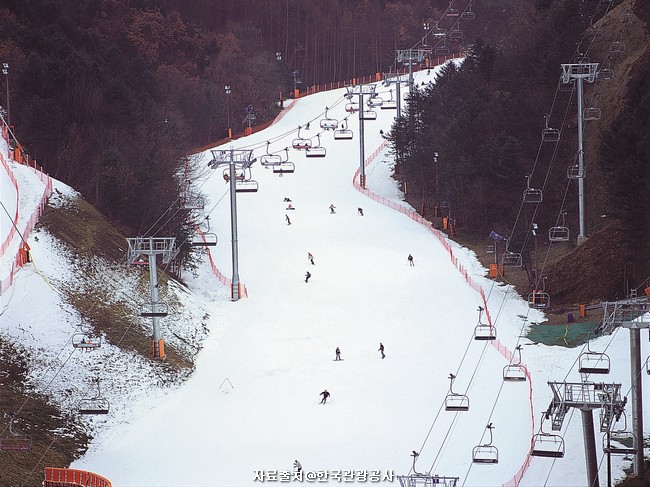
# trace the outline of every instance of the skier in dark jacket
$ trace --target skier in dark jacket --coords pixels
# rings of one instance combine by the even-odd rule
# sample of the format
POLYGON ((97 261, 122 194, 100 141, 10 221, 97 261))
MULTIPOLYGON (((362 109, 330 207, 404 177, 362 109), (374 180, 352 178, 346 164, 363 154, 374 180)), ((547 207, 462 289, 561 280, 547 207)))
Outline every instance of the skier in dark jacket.
POLYGON ((382 357, 380 358, 384 359, 385 358, 384 349, 383 343, 380 342, 380 346, 378 350, 379 351, 380 351, 382 357))
POLYGON ((310 272, 308 271, 307 270, 305 277, 305 282, 308 283, 308 281, 311 276, 310 272))
POLYGON ((410 253, 408 256, 408 261, 410 266, 414 266, 414 259, 412 255, 410 253))
POLYGON ((325 390, 319 394, 323 396, 323 397, 320 403, 321 404, 325 404, 327 400, 327 399, 330 395, 330 393, 326 390, 325 390))
POLYGON ((342 360, 340 356, 341 353, 339 347, 337 347, 335 351, 336 356, 335 360, 338 361, 342 360))

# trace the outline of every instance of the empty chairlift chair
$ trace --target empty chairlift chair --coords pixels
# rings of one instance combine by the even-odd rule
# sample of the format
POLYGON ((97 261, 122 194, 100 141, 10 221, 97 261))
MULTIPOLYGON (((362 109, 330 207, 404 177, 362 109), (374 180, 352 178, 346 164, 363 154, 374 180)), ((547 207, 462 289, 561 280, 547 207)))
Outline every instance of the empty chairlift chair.
POLYGON ((609 52, 612 53, 621 53, 625 51, 625 43, 621 40, 620 39, 612 42, 609 47, 609 52))
POLYGON ((437 56, 445 56, 450 54, 450 49, 446 44, 446 40, 444 37, 441 44, 437 46, 436 46, 434 51, 437 56))
POLYGON ((235 187, 235 191, 238 193, 250 193, 257 192, 259 188, 258 182, 255 180, 249 178, 242 181, 237 181, 235 187))
POLYGON ((584 374, 597 374, 601 375, 605 374, 609 374, 611 362, 610 358, 605 352, 595 352, 590 350, 589 341, 587 343, 587 351, 580 354, 578 368, 579 373, 584 374))
POLYGON ((320 122, 320 128, 326 131, 331 131, 336 129, 338 125, 338 121, 337 119, 329 118, 328 116, 328 112, 329 108, 327 106, 325 109, 325 116, 320 122))
POLYGON ((474 447, 472 453, 472 459, 473 463, 482 464, 494 464, 498 463, 498 449, 492 444, 493 438, 492 431, 493 427, 492 422, 486 426, 490 436, 489 442, 474 447))
POLYGON ((345 119, 340 123, 340 128, 334 131, 334 140, 349 140, 353 139, 353 132, 348 128, 347 119, 345 119))
POLYGON ((454 374, 449 374, 450 384, 448 393, 445 399, 445 410, 457 412, 462 411, 469 411, 469 399, 466 395, 453 392, 453 383, 456 377, 454 374))
POLYGON ((557 143, 560 139, 560 129, 552 128, 548 126, 549 115, 545 115, 545 127, 542 132, 542 141, 545 142, 557 143))
POLYGON ((25 452, 31 451, 33 443, 31 435, 17 433, 13 431, 13 424, 15 420, 15 416, 11 415, 9 419, 8 431, 0 437, 0 451, 25 452))
POLYGON ((159 302, 157 303, 144 303, 142 306, 140 316, 146 318, 162 318, 168 316, 169 312, 169 308, 167 304, 159 302))
POLYGON ((436 22, 436 24, 433 30, 432 31, 433 36, 437 39, 441 39, 445 37, 447 33, 447 30, 443 28, 439 27, 438 22, 436 22))
POLYGON ((505 250, 501 258, 501 264, 503 268, 510 269, 522 268, 522 254, 519 252, 514 252, 509 250, 509 239, 506 239, 506 243, 505 250))
POLYGON ((528 296, 528 303, 530 307, 537 309, 546 309, 550 307, 550 295, 542 290, 534 289, 528 296))
POLYGON ((464 33, 460 28, 460 22, 458 22, 454 27, 449 30, 448 34, 448 38, 458 40, 456 39, 461 39, 464 37, 464 33))
POLYGON ((194 247, 209 246, 216 246, 218 241, 216 234, 212 233, 200 233, 194 235, 191 241, 191 245, 194 247))
POLYGON ((559 435, 547 433, 543 431, 543 423, 547 413, 543 413, 541 419, 539 432, 532 437, 531 444, 531 448, 530 452, 531 456, 549 458, 564 458, 565 446, 563 438, 559 435))
POLYGON ((475 18, 475 14, 472 10, 472 4, 470 3, 467 8, 461 15, 461 20, 474 20, 475 18))
POLYGON ((100 388, 99 379, 95 379, 94 381, 97 385, 97 394, 92 397, 81 399, 77 405, 77 410, 79 414, 86 415, 97 415, 108 414, 110 410, 110 405, 107 399, 102 397, 100 388))
POLYGON ((376 120, 377 118, 377 112, 373 110, 363 110, 360 114, 360 119, 365 121, 372 120, 376 120))
POLYGON ((281 175, 285 173, 293 173, 295 170, 295 165, 293 162, 289 161, 288 148, 285 148, 286 158, 273 166, 273 172, 281 175))
POLYGON ((398 108, 397 107, 397 101, 394 99, 393 94, 393 90, 391 89, 389 90, 390 94, 390 99, 388 100, 384 100, 380 108, 383 110, 394 109, 398 108))
POLYGON ((531 177, 529 174, 527 177, 527 187, 523 193, 523 202, 530 204, 537 204, 542 202, 542 190, 533 188, 530 187, 530 181, 531 177))
POLYGON ((479 313, 478 324, 475 328, 474 333, 474 339, 479 341, 494 340, 496 339, 496 328, 490 324, 485 324, 481 322, 481 318, 484 308, 480 306, 478 308, 479 313))
POLYGON ((517 382, 526 381, 527 373, 526 367, 522 364, 521 357, 521 345, 518 345, 515 350, 516 353, 511 360, 510 364, 506 365, 503 370, 503 380, 507 382, 517 382))
POLYGON ((450 2, 448 7, 446 10, 445 15, 449 17, 458 17, 460 13, 458 9, 453 7, 453 2, 454 1, 450 2))
POLYGON ((600 120, 601 116, 601 109, 596 107, 588 107, 583 110, 583 119, 586 121, 593 121, 600 120))
POLYGON ((565 242, 569 241, 570 234, 569 229, 566 225, 565 216, 566 213, 563 209, 560 214, 562 221, 562 223, 555 226, 549 228, 548 238, 550 242, 565 242))
POLYGON ((610 425, 610 430, 603 435, 603 452, 611 454, 630 455, 636 454, 638 450, 637 438, 633 433, 627 430, 627 420, 624 409, 616 421, 616 425, 610 425))

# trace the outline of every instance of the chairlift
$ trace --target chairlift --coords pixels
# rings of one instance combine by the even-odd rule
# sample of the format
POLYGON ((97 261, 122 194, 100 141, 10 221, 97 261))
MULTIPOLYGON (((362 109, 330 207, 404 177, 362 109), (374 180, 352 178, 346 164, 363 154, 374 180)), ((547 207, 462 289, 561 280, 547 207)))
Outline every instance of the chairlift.
POLYGON ((460 28, 460 23, 457 23, 456 26, 449 30, 448 35, 449 39, 460 39, 464 37, 464 33, 460 28))
POLYGON ((384 100, 380 108, 383 110, 388 109, 396 109, 397 107, 397 102, 398 101, 393 98, 393 91, 391 88, 390 93, 390 99, 388 100, 384 100))
POLYGON ((288 173, 292 173, 295 171, 295 167, 294 163, 289 161, 289 149, 285 147, 286 158, 275 164, 272 166, 273 173, 280 174, 288 173))
POLYGON ((443 28, 439 27, 438 22, 436 22, 436 24, 433 30, 432 31, 434 38, 439 39, 443 38, 447 35, 447 30, 443 28))
POLYGON ((555 143, 559 142, 560 138, 560 130, 555 128, 550 128, 548 124, 549 115, 545 115, 545 127, 542 132, 542 142, 550 142, 555 143))
POLYGON ((561 75, 560 80, 560 81, 558 85, 558 90, 564 92, 572 92, 575 88, 575 79, 573 78, 566 82, 563 81, 563 77, 561 75))
POLYGON ((336 129, 338 125, 338 120, 332 118, 328 118, 328 112, 329 108, 327 106, 325 109, 325 116, 320 122, 320 128, 324 130, 329 131, 336 129))
POLYGON ((555 226, 549 228, 548 238, 550 242, 564 242, 569 241, 569 229, 566 225, 565 216, 566 213, 563 209, 561 212, 562 224, 555 226))
POLYGON ((110 407, 109 401, 101 396, 101 392, 99 379, 93 379, 97 384, 97 393, 95 396, 81 399, 77 405, 77 413, 84 415, 93 415, 108 414, 110 407))
POLYGON ((473 448, 472 455, 472 459, 473 463, 482 464, 498 464, 498 449, 492 445, 493 438, 492 433, 493 426, 490 422, 486 427, 490 434, 490 438, 489 442, 477 446, 473 448))
POLYGON ((448 411, 456 411, 456 412, 469 410, 469 397, 463 394, 455 393, 452 388, 453 387, 453 383, 456 377, 455 375, 450 373, 449 375, 450 383, 449 390, 447 395, 445 399, 445 410, 448 411))
POLYGON ((292 147, 297 150, 305 150, 311 147, 312 146, 312 142, 310 138, 304 138, 300 136, 301 126, 299 126, 298 129, 298 133, 297 138, 295 138, 292 142, 292 147))
POLYGON ((200 234, 195 234, 192 239, 191 245, 195 247, 204 246, 216 246, 218 240, 216 234, 212 233, 204 233, 200 234))
POLYGON ((460 13, 458 9, 452 7, 452 5, 453 1, 451 2, 450 2, 448 7, 445 12, 446 16, 451 17, 458 17, 460 13))
POLYGON ((382 97, 377 96, 373 96, 372 98, 371 96, 367 102, 367 106, 370 108, 380 107, 383 106, 384 101, 382 97))
POLYGON ((478 324, 475 328, 474 333, 474 339, 479 341, 492 340, 496 340, 496 328, 490 324, 485 324, 481 322, 481 318, 484 308, 480 306, 478 308, 479 313, 478 324))
POLYGON ((0 451, 26 452, 32 450, 33 443, 31 435, 17 433, 13 431, 13 424, 15 420, 15 415, 11 415, 9 421, 8 428, 8 432, 5 436, 0 436, 0 451))
POLYGON ((542 202, 542 190, 533 188, 530 187, 530 181, 531 177, 529 174, 527 177, 527 187, 523 194, 523 202, 531 204, 537 204, 542 202))
POLYGON ((609 48, 609 52, 612 53, 620 53, 625 51, 625 43, 621 40, 615 40, 610 44, 609 48))
POLYGON ((199 195, 190 192, 186 192, 181 198, 181 204, 183 209, 190 210, 202 210, 205 205, 205 201, 203 197, 199 195))
POLYGON ((585 174, 584 165, 582 168, 578 165, 572 165, 567 168, 567 178, 570 179, 579 179, 584 178, 585 174))
POLYGON ((101 338, 85 333, 75 333, 72 338, 72 344, 74 348, 85 350, 91 350, 96 349, 101 347, 101 338))
POLYGON ((307 149, 306 152, 305 156, 309 158, 316 157, 325 157, 326 155, 326 148, 322 146, 321 147, 320 134, 317 134, 318 145, 313 146, 307 149))
POLYGON ((565 450, 564 440, 561 435, 552 434, 544 432, 542 428, 545 416, 543 412, 540 426, 539 433, 533 435, 531 442, 530 456, 549 458, 563 458, 565 450))
POLYGON ((645 365, 647 374, 650 375, 650 355, 646 360, 646 361, 645 365))
POLYGON ((443 37, 442 45, 436 46, 435 50, 435 54, 439 56, 445 56, 450 54, 450 50, 448 46, 446 46, 446 41, 443 37))
POLYGON ((160 318, 168 316, 169 312, 169 308, 167 303, 159 303, 144 303, 141 310, 140 316, 146 318, 160 318))
POLYGON ((504 268, 520 268, 522 265, 522 257, 521 253, 508 251, 506 250, 502 256, 501 263, 504 268))
POLYGON ((360 120, 376 120, 377 118, 377 112, 373 110, 363 110, 361 113, 360 120))
POLYGON ((237 181, 235 187, 235 191, 238 193, 250 193, 258 191, 258 182, 251 179, 247 179, 242 181, 237 181))
POLYGON ((548 309, 550 306, 550 295, 547 293, 540 290, 533 290, 528 296, 528 303, 530 307, 537 309, 548 309))
POLYGON ((583 110, 583 119, 586 121, 593 121, 600 120, 601 116, 601 110, 600 108, 592 107, 588 107, 583 110))
POLYGON ((587 343, 587 351, 580 354, 579 359, 579 373, 584 374, 609 374, 610 370, 610 358, 605 352, 594 352, 589 349, 589 340, 587 343))
POLYGON ((339 129, 334 131, 334 140, 349 140, 353 139, 353 132, 348 128, 347 119, 344 119, 341 124, 339 129))
MULTIPOLYGON (((235 169, 235 181, 241 181, 245 180, 246 176, 245 172, 246 171, 242 170, 235 169)), ((230 168, 226 168, 223 172, 223 177, 226 182, 230 182, 230 168)))
POLYGON ((345 105, 345 111, 349 113, 354 113, 359 111, 359 106, 358 102, 350 102, 345 105))
POLYGON ((611 67, 611 59, 608 57, 605 63, 599 66, 599 69, 596 74, 598 80, 608 80, 612 79, 614 75, 613 70, 611 67))
POLYGON ((472 10, 472 7, 471 3, 470 3, 466 10, 461 14, 461 20, 474 20, 475 18, 475 14, 472 10))
POLYGON ((273 166, 281 162, 282 159, 280 155, 271 153, 269 151, 270 142, 267 141, 266 149, 266 153, 260 157, 260 164, 263 166, 273 166))
POLYGON ((620 415, 616 418, 619 423, 622 416, 622 423, 619 428, 614 429, 610 427, 610 431, 606 432, 603 438, 603 452, 613 454, 633 455, 637 453, 637 440, 635 435, 631 432, 627 430, 627 417, 624 410, 621 410, 620 415))
POLYGON ((526 367, 522 364, 521 357, 521 350, 522 346, 518 345, 515 350, 517 353, 516 361, 513 357, 510 363, 504 367, 503 372, 503 380, 507 382, 515 382, 526 381, 526 377, 527 371, 526 367))

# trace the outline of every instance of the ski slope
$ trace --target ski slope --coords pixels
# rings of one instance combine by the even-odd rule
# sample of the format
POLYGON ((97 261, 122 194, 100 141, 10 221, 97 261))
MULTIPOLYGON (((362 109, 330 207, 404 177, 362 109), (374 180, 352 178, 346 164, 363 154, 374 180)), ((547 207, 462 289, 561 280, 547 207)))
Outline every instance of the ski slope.
MULTIPOLYGON (((216 280, 205 258, 196 276, 185 276, 198 306, 209 314, 210 331, 190 379, 177 389, 136 395, 124 404, 111 404, 123 412, 104 421, 87 454, 71 466, 100 473, 119 487, 236 486, 283 482, 282 472, 290 472, 297 458, 306 472, 318 472, 321 481, 363 483, 363 473, 385 477, 408 474, 412 467, 411 451, 419 452, 416 471, 458 477, 460 486, 495 486, 510 482, 526 461, 532 435, 551 400, 548 380, 580 381, 575 364, 581 350, 535 345, 522 337, 529 323, 544 320, 508 287, 494 285, 471 251, 450 242, 454 254, 473 280, 483 287, 500 342, 511 351, 521 343, 523 360, 532 376, 532 412, 529 382, 503 383, 502 370, 508 363, 490 342, 473 340, 482 298, 452 263, 449 253, 426 226, 358 192, 351 183, 359 162, 358 115, 347 118, 355 139, 335 142, 331 132, 321 132, 321 143, 328 150, 325 159, 306 158, 303 151, 288 151, 296 172, 279 176, 258 163, 269 140, 272 153, 290 146, 299 125, 311 124, 301 135, 314 138, 327 105, 328 116, 340 120, 347 116, 343 89, 300 98, 269 128, 219 149, 254 148, 258 161, 252 166, 252 177, 260 184, 258 193, 237 193, 239 273, 249 297, 230 302, 228 289, 216 280), (498 464, 472 464, 472 448, 489 441, 486 424, 493 423, 493 445, 499 449, 498 464), (469 396, 469 412, 444 411, 450 372, 457 376, 453 390, 469 396), (331 398, 322 406, 319 394, 327 388, 331 398), (290 198, 295 210, 287 210, 284 198, 290 198), (338 346, 344 361, 333 361, 338 346), (413 254, 415 266, 408 266, 407 255, 413 254), (385 360, 378 351, 380 342, 385 346, 385 360), (307 261, 308 251, 314 255, 314 266, 307 261), (307 270, 313 277, 305 283, 307 270)), ((208 169, 209 151, 199 157, 194 189, 206 195, 205 211, 198 218, 210 215, 211 231, 219 236, 219 246, 210 248, 216 265, 226 276, 232 275, 229 188, 222 176, 223 168, 208 169)), ((563 460, 533 458, 520 485, 584 486, 586 479, 579 415, 568 415, 563 433, 567 448, 563 460)), ((405 207, 391 172, 394 163, 385 149, 367 168, 367 189, 405 207)), ((630 381, 627 334, 621 333, 592 342, 592 349, 606 349, 614 361, 607 382, 621 382, 627 394, 630 381)), ((365 152, 368 157, 383 143, 379 130, 388 131, 396 111, 377 109, 377 121, 365 121, 365 152)), ((416 74, 417 83, 435 80, 436 69, 416 74)), ((614 478, 620 477, 625 463, 616 458, 614 478)), ((387 89, 378 84, 379 95, 388 98, 387 89)), ((163 337, 175 331, 163 323, 163 337)), ((599 472, 603 483, 606 474, 603 461, 599 472)), ((644 340, 642 354, 648 356, 648 345, 644 340)), ((112 377, 103 378, 109 389, 112 377)))

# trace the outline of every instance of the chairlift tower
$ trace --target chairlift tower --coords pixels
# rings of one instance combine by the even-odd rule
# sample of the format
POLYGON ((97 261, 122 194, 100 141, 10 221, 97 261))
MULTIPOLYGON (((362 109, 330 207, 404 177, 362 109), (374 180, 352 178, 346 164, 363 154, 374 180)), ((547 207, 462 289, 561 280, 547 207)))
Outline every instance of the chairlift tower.
POLYGON ((228 149, 226 150, 211 150, 213 158, 207 166, 215 169, 221 166, 228 166, 229 170, 230 197, 231 209, 232 262, 232 267, 233 271, 231 283, 231 299, 235 301, 239 300, 241 296, 241 287, 238 270, 238 245, 237 224, 236 179, 236 167, 243 171, 248 169, 257 160, 252 157, 253 151, 240 149, 228 149))
POLYGON ((157 256, 161 254, 163 265, 168 263, 176 256, 176 243, 174 237, 137 237, 133 238, 127 238, 128 244, 128 249, 127 260, 130 265, 141 260, 146 254, 148 261, 149 269, 151 304, 150 312, 145 313, 147 317, 151 317, 153 324, 153 357, 165 360, 164 345, 164 339, 162 338, 159 319, 167 314, 167 306, 159 302, 159 294, 157 270, 157 256))
POLYGON ((391 77, 386 77, 383 83, 385 86, 389 86, 393 83, 396 87, 396 92, 397 114, 397 118, 401 117, 401 85, 404 81, 402 79, 400 74, 395 75, 397 76, 391 77))
MULTIPOLYGON (((632 431, 637 439, 643 438, 643 430, 642 383, 640 379, 642 371, 642 365, 640 343, 640 329, 650 329, 650 318, 647 312, 648 296, 638 297, 635 290, 627 299, 611 302, 601 302, 603 309, 603 321, 598 330, 603 334, 611 334, 618 327, 628 328, 630 332, 630 359, 631 381, 632 425, 632 431)), ((641 476, 644 470, 643 442, 639 440, 633 464, 633 476, 641 476)))
POLYGON ((420 64, 423 60, 425 55, 425 51, 418 49, 408 49, 404 50, 397 50, 397 62, 404 64, 408 64, 409 70, 409 76, 408 81, 409 87, 409 91, 411 90, 414 84, 412 68, 413 64, 416 63, 420 64))
POLYGON ((364 112, 364 95, 373 96, 375 95, 376 85, 360 85, 346 86, 347 94, 346 96, 350 98, 356 94, 359 98, 358 104, 359 108, 358 112, 359 114, 359 130, 360 152, 360 186, 365 189, 366 187, 365 160, 364 133, 364 119, 365 121, 364 112))
POLYGON ((585 205, 584 190, 585 169, 584 164, 583 135, 583 81, 591 83, 596 82, 598 69, 598 63, 577 63, 575 64, 562 64, 562 83, 569 83, 575 80, 575 84, 577 88, 578 121, 577 125, 578 129, 578 188, 579 210, 579 224, 580 228, 577 240, 578 245, 586 239, 585 205))
POLYGON ((598 470, 598 464, 596 456, 594 425, 592 410, 601 408, 600 421, 600 432, 608 432, 615 418, 625 408, 625 400, 620 397, 621 384, 613 383, 605 383, 583 382, 576 383, 558 382, 547 382, 553 391, 553 398, 546 413, 546 417, 551 419, 552 430, 557 431, 561 430, 566 414, 570 408, 575 408, 580 410, 582 414, 582 421, 588 485, 592 487, 599 487, 598 470))

